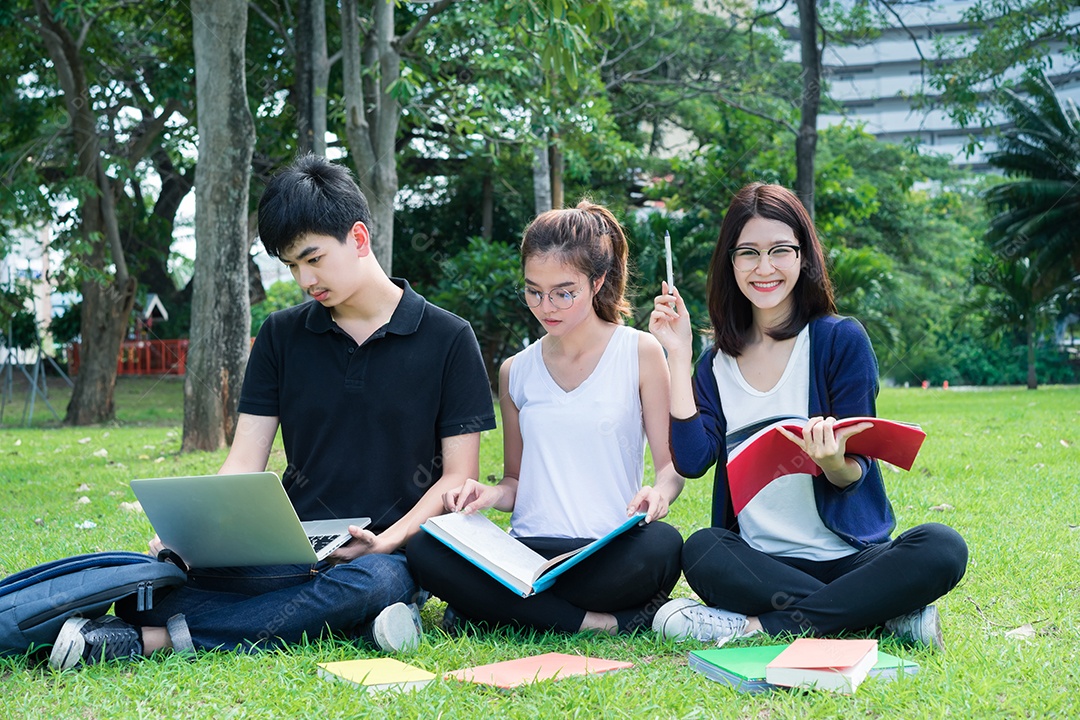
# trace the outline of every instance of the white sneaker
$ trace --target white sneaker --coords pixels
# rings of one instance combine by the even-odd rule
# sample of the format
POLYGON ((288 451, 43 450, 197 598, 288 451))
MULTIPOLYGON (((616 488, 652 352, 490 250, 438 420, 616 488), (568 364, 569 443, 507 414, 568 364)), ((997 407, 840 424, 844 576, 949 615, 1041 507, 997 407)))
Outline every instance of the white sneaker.
POLYGON ((715 642, 719 645, 742 635, 748 622, 747 616, 707 606, 688 598, 679 598, 667 602, 657 611, 652 627, 663 639, 684 640, 690 638, 707 642, 715 642))
POLYGON ((414 604, 407 605, 399 602, 384 608, 376 617, 372 625, 372 634, 376 645, 381 651, 398 653, 415 651, 419 646, 422 629, 421 620, 418 606, 414 604))
POLYGON ((886 630, 901 640, 914 643, 918 643, 938 651, 944 651, 943 637, 939 613, 935 605, 931 604, 915 611, 889 620, 883 624, 886 630))

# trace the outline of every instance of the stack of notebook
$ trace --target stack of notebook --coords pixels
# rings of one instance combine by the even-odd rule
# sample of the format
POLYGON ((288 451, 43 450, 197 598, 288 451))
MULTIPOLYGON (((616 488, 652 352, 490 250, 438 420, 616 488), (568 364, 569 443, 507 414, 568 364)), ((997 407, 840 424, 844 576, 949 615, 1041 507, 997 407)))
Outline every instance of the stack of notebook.
MULTIPOLYGON (((772 690, 778 686, 766 681, 767 667, 790 646, 785 644, 744 647, 728 647, 690 651, 688 662, 690 668, 703 674, 710 679, 744 692, 757 693, 772 690)), ((868 676, 883 681, 892 680, 900 676, 913 675, 918 672, 918 665, 912 661, 878 651, 877 660, 869 670, 868 676)))

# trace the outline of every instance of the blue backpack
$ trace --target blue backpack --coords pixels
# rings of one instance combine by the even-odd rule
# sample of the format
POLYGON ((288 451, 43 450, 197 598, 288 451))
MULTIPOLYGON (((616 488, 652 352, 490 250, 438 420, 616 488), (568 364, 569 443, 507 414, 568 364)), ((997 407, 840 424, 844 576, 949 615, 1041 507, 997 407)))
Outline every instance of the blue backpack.
POLYGON ((71 616, 97 617, 106 613, 113 603, 132 596, 138 611, 152 609, 155 593, 183 585, 186 581, 185 573, 174 565, 140 553, 119 551, 85 554, 45 563, 11 575, 0 581, 0 657, 22 654, 50 645, 54 642, 64 622, 71 616))

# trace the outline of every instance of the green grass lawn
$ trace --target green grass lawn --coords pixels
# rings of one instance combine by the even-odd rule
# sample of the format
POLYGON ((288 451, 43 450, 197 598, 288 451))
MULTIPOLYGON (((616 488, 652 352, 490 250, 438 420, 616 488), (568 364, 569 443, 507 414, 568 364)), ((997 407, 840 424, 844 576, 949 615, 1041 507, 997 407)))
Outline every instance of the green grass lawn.
MULTIPOLYGON (((555 650, 632 661, 635 668, 607 675, 542 683, 507 693, 441 681, 411 695, 366 695, 350 687, 316 678, 316 662, 369 656, 370 650, 331 640, 262 655, 204 654, 195 663, 166 655, 133 664, 109 664, 61 674, 22 658, 0 660, 0 717, 163 717, 548 717, 931 718, 1080 717, 1080 490, 1080 388, 1045 387, 1033 392, 1017 389, 966 391, 883 390, 878 409, 883 417, 920 422, 929 436, 912 473, 884 471, 901 530, 925 522, 944 522, 960 530, 972 551, 966 578, 940 603, 948 652, 936 654, 883 641, 883 649, 912 658, 922 666, 917 676, 892 683, 867 682, 852 697, 781 692, 760 696, 739 694, 687 669, 686 652, 702 644, 668 645, 649 634, 633 638, 573 637, 506 632, 450 638, 437 629, 443 604, 433 599, 424 610, 426 641, 410 662, 435 672, 555 650), (1035 631, 1032 637, 1012 637, 1006 633, 1029 623, 1035 631)), ((121 378, 117 393, 118 422, 108 427, 57 428, 47 410, 35 412, 35 428, 21 428, 22 396, 7 407, 0 432, 0 575, 70 554, 110 549, 143 550, 152 530, 144 517, 120 506, 134 499, 127 484, 132 477, 215 472, 224 453, 181 455, 182 381, 121 378), (76 529, 88 520, 96 527, 76 529)), ((709 479, 692 480, 668 517, 686 536, 708 522, 709 479)), ((490 431, 483 438, 482 474, 499 474, 501 451, 499 431, 490 431)), ((62 415, 66 396, 59 388, 49 397, 62 415)), ((286 462, 277 449, 269 468, 280 472, 286 462)), ((691 592, 681 583, 675 594, 691 592)))

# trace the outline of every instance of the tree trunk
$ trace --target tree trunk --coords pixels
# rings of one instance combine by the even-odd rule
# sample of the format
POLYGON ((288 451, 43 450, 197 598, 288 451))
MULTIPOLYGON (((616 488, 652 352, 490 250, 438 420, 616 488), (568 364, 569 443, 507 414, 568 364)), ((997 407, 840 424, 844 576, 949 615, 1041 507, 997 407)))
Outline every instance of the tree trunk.
POLYGON ((400 117, 400 105, 388 92, 391 85, 400 78, 401 57, 394 43, 394 3, 379 0, 374 3, 372 32, 373 42, 362 46, 356 0, 343 0, 341 5, 343 42, 342 53, 346 107, 346 139, 356 167, 359 184, 368 201, 372 217, 371 239, 375 256, 388 275, 392 272, 394 217, 394 202, 398 186, 395 145, 400 117))
POLYGON ((161 189, 150 214, 128 225, 120 232, 125 255, 133 260, 138 283, 149 292, 157 294, 171 315, 190 301, 190 292, 176 286, 168 267, 168 263, 177 213, 182 202, 193 187, 194 171, 182 174, 176 169, 164 148, 159 146, 149 155, 161 181, 161 189))
POLYGON ((86 183, 79 199, 80 232, 90 251, 86 264, 91 277, 81 284, 83 301, 80 318, 82 339, 80 368, 67 409, 65 424, 84 425, 109 421, 114 418, 113 398, 120 346, 134 302, 135 282, 129 275, 120 239, 111 181, 103 164, 97 119, 89 94, 81 45, 62 23, 46 0, 35 0, 34 5, 40 24, 36 29, 46 48, 57 75, 70 121, 77 173, 86 183), (112 281, 104 281, 110 265, 116 267, 112 281))
POLYGON ((494 170, 489 163, 486 169, 482 186, 481 231, 482 237, 486 240, 491 240, 493 236, 494 196, 494 170))
POLYGON ((258 239, 257 209, 248 214, 247 223, 247 241, 249 292, 249 304, 253 306, 264 301, 267 297, 261 274, 261 270, 256 262, 252 250, 258 239))
POLYGON ((325 155, 327 123, 326 117, 329 68, 327 49, 325 3, 320 0, 299 0, 297 11, 296 46, 296 62, 295 105, 297 109, 298 151, 325 155))
POLYGON ((106 422, 115 418, 114 395, 121 343, 126 332, 134 304, 137 284, 133 278, 129 278, 124 288, 88 280, 81 285, 82 302, 80 314, 80 365, 66 413, 65 424, 78 426, 106 422))
POLYGON ((1027 389, 1034 390, 1038 388, 1036 368, 1036 317, 1034 311, 1029 311, 1025 323, 1025 331, 1027 342, 1027 389))
POLYGON ((548 134, 546 130, 539 138, 534 147, 533 176, 535 213, 538 215, 552 209, 552 199, 551 176, 548 146, 548 134))
POLYGON ((433 18, 451 6, 455 0, 434 0, 424 15, 400 38, 395 36, 394 1, 376 0, 373 4, 371 28, 366 36, 360 34, 358 0, 341 0, 342 59, 346 141, 357 172, 358 182, 368 201, 372 216, 371 236, 373 252, 388 275, 392 273, 394 218, 394 204, 398 186, 396 166, 396 143, 401 113, 400 105, 389 93, 390 87, 401 78, 401 51, 410 46, 433 18))
POLYGON ((815 179, 814 172, 817 136, 816 126, 820 107, 821 83, 821 51, 817 39, 817 21, 816 0, 797 0, 799 20, 802 76, 801 119, 796 142, 796 170, 795 191, 813 220, 815 213, 815 179))
POLYGON ((196 172, 196 251, 190 347, 186 376, 183 450, 217 450, 232 441, 239 395, 250 344, 250 308, 248 298, 248 195, 255 132, 247 100, 244 57, 247 11, 246 0, 193 0, 192 7, 199 137, 199 160, 196 172))
POLYGON ((564 157, 559 144, 560 138, 558 134, 554 134, 550 148, 551 194, 552 207, 559 210, 565 206, 564 195, 563 175, 565 167, 564 157))

